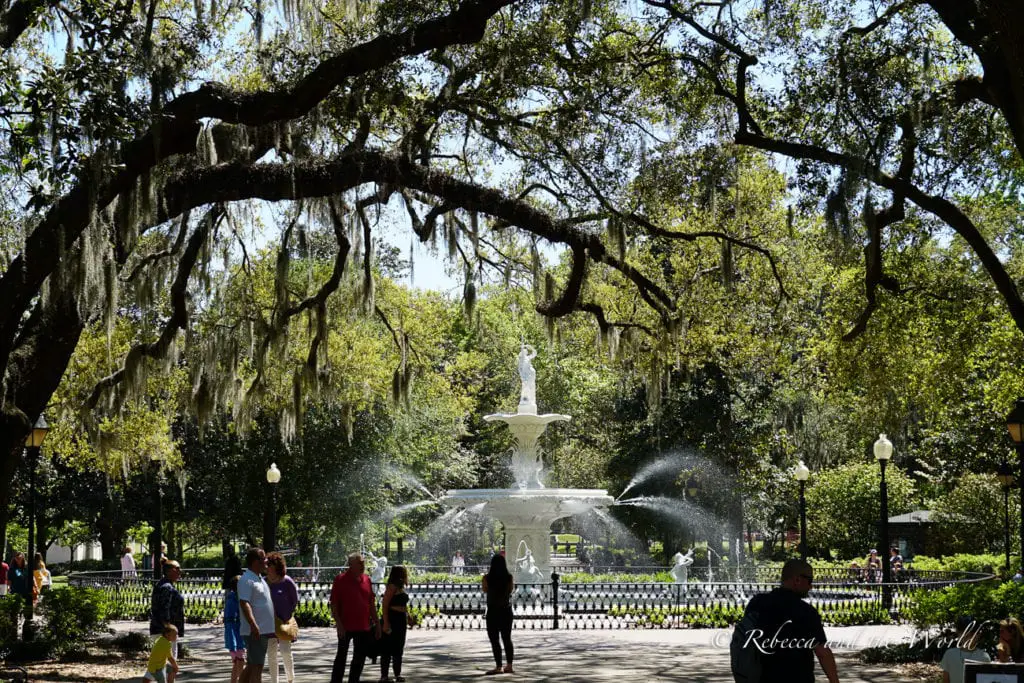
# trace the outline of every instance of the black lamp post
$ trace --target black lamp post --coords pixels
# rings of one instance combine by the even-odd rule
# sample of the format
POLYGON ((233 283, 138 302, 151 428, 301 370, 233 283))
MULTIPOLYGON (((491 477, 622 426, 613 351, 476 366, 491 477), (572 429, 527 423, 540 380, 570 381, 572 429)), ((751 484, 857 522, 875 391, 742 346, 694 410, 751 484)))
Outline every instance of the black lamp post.
POLYGON ((805 486, 810 474, 810 471, 801 459, 794 471, 794 476, 799 484, 799 502, 800 524, 800 541, 799 550, 801 559, 806 561, 807 557, 807 545, 806 538, 807 534, 806 519, 805 486))
POLYGON ((390 556, 390 547, 389 528, 391 516, 391 506, 390 495, 393 491, 393 487, 389 482, 383 483, 384 497, 386 508, 384 518, 384 544, 385 548, 384 553, 385 558, 390 556))
MULTIPOLYGON (((1020 476, 1024 479, 1024 399, 1017 399, 1014 408, 1006 418, 1007 426, 1018 454, 1020 476)), ((1022 480, 1020 491, 1022 507, 1021 522, 1021 562, 1024 563, 1024 480, 1022 480)))
MULTIPOLYGON (((48 424, 41 413, 25 441, 26 457, 29 468, 29 509, 28 532, 28 551, 26 555, 29 580, 31 582, 34 571, 36 517, 35 475, 41 446, 49 430, 48 424)), ((34 609, 30 598, 26 607, 26 620, 24 626, 23 636, 25 640, 32 640, 34 636, 34 609)))
POLYGON ((1004 540, 1005 562, 1005 570, 1009 573, 1010 563, 1010 538, 1009 515, 1009 506, 1008 501, 1010 489, 1014 483, 1016 478, 1009 464, 1004 460, 1000 465, 997 471, 997 478, 1002 486, 1004 495, 1004 540))
POLYGON ((266 472, 266 480, 270 488, 271 494, 270 517, 267 536, 264 543, 264 550, 268 553, 276 549, 277 514, 277 486, 281 479, 281 471, 277 468, 276 463, 272 463, 266 472))
POLYGON ((888 556, 890 546, 888 528, 888 513, 887 486, 885 476, 886 466, 893 453, 893 445, 883 432, 874 444, 874 455, 880 466, 881 477, 880 488, 881 505, 880 528, 880 535, 882 559, 883 605, 888 610, 891 606, 891 563, 888 556))

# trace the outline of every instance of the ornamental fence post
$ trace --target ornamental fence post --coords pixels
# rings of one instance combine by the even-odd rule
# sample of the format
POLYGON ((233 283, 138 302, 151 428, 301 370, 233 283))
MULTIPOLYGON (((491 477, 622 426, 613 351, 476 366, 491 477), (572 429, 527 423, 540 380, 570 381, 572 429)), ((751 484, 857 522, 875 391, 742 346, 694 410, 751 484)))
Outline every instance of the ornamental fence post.
POLYGON ((552 578, 552 591, 551 591, 553 606, 553 630, 559 630, 559 603, 558 599, 559 575, 556 571, 552 571, 551 580, 552 578))

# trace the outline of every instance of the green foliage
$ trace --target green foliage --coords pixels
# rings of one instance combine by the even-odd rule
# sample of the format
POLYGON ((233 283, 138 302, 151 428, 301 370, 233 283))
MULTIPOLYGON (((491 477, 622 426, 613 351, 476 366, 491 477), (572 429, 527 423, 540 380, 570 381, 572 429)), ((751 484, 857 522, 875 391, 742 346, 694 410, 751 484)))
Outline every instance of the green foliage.
POLYGON ((940 661, 949 641, 933 638, 929 639, 919 638, 909 643, 898 643, 892 645, 869 647, 860 651, 859 655, 862 661, 869 664, 901 664, 919 662, 925 662, 932 663, 940 661))
POLYGON ((979 622, 996 622, 1009 616, 1021 617, 1024 613, 1024 585, 1012 582, 987 581, 967 584, 959 584, 938 590, 916 591, 907 615, 919 629, 937 626, 951 627, 959 615, 969 615, 979 622))
MULTIPOLYGON (((1001 554, 968 554, 964 553, 936 558, 920 555, 915 556, 912 567, 917 570, 938 571, 951 571, 985 573, 991 572, 995 568, 1001 568, 1005 562, 1005 556, 1001 554)), ((1011 554, 1011 568, 1017 566, 1011 554)))
POLYGON ((300 628, 313 627, 330 627, 334 625, 333 618, 331 614, 329 604, 323 603, 318 603, 306 602, 299 605, 294 612, 294 616, 300 628))
POLYGON ((55 651, 62 652, 80 647, 89 638, 94 635, 107 623, 109 599, 104 591, 97 589, 70 587, 64 590, 49 592, 41 602, 41 612, 44 620, 40 638, 51 643, 55 651))
POLYGON ((18 621, 18 616, 24 611, 24 602, 21 596, 9 593, 7 595, 0 597, 0 649, 14 642, 18 639, 17 625, 18 621))
MULTIPOLYGON (((838 549, 841 557, 860 557, 866 555, 867 548, 880 546, 878 534, 880 472, 876 462, 861 462, 846 465, 819 473, 813 478, 806 492, 809 542, 814 547, 838 549)), ((886 475, 890 516, 911 511, 914 499, 914 483, 900 468, 889 466, 886 475)))
MULTIPOLYGON (((936 529, 938 547, 951 553, 982 552, 1002 549, 1004 541, 1004 498, 1003 489, 994 474, 965 473, 959 478, 951 491, 939 497, 932 507, 936 529)), ((1019 495, 1011 495, 1009 502, 1010 516, 1009 523, 1011 548, 1019 548, 1019 495)))

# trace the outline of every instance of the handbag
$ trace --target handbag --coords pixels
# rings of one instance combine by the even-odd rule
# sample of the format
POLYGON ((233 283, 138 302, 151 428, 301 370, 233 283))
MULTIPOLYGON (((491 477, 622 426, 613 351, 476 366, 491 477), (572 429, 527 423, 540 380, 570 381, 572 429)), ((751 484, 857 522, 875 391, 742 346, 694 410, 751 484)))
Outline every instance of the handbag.
POLYGON ((288 621, 283 621, 279 618, 275 616, 275 634, 279 639, 293 642, 297 639, 299 627, 293 615, 288 621))

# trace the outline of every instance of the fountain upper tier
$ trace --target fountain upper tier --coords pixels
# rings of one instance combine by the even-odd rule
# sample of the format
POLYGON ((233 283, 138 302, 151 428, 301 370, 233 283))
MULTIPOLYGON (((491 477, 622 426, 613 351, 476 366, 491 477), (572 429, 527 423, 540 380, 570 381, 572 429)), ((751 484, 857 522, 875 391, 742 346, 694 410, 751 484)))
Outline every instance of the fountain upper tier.
POLYGON ((543 461, 537 446, 538 439, 545 430, 548 424, 558 421, 568 421, 572 418, 568 415, 554 414, 535 414, 495 414, 484 416, 485 422, 498 421, 505 422, 515 437, 516 444, 513 448, 511 458, 511 466, 516 482, 520 489, 543 489, 544 485, 541 480, 541 473, 543 469, 543 461))

